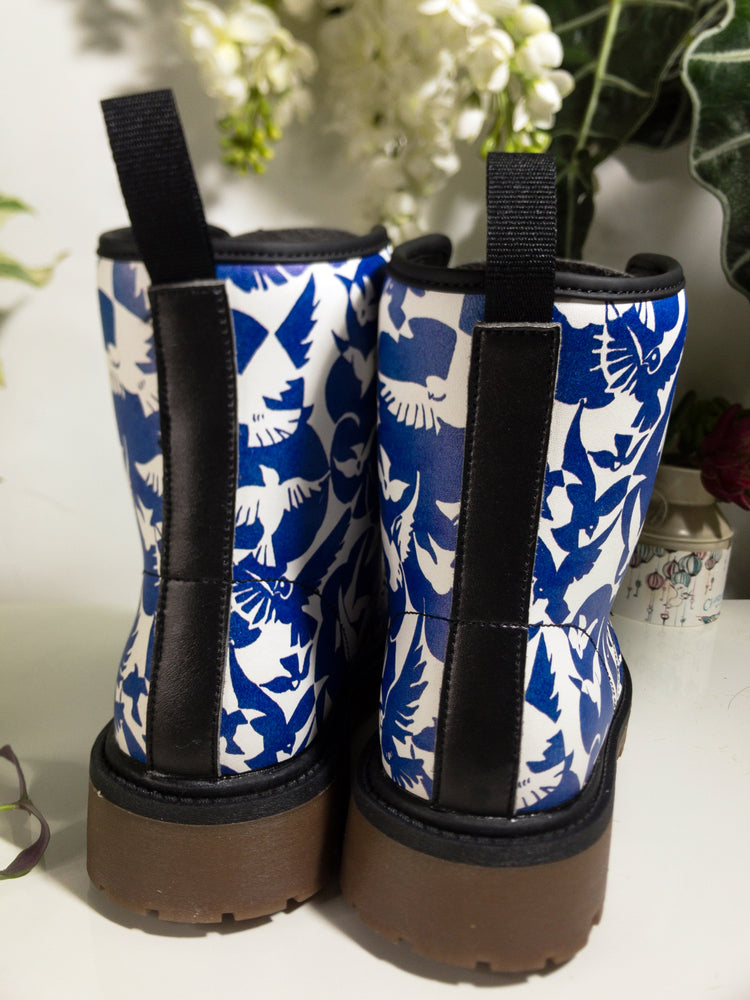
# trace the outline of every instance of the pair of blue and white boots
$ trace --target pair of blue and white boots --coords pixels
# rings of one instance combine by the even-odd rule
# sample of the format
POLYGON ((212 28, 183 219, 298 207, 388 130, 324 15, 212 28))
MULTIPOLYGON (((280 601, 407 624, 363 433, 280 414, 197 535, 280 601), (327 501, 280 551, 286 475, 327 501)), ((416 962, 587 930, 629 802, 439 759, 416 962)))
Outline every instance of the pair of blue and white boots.
POLYGON ((104 102, 105 119, 133 229, 106 233, 100 241, 100 301, 116 414, 145 554, 142 597, 117 677, 114 718, 92 748, 87 862, 92 880, 121 905, 170 920, 206 922, 268 915, 319 891, 339 864, 347 790, 352 785, 341 863, 342 891, 374 929, 442 962, 514 972, 564 961, 583 946, 603 907, 617 759, 624 740, 630 702, 630 680, 609 621, 610 606, 640 532, 662 447, 686 328, 684 282, 679 265, 669 258, 640 254, 621 272, 555 258, 554 167, 547 157, 512 154, 489 158, 487 261, 450 268, 450 242, 432 235, 391 250, 381 228, 361 238, 333 230, 259 231, 236 237, 207 227, 174 104, 167 91, 104 102), (350 774, 350 734, 377 706, 380 724, 350 774))

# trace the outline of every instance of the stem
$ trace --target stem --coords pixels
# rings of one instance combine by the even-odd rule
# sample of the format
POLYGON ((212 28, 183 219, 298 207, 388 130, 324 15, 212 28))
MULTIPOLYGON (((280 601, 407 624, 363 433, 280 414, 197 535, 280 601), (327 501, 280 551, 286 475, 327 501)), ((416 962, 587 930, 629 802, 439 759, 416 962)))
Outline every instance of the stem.
POLYGON ((596 65, 591 92, 587 106, 585 115, 574 151, 574 157, 584 149, 592 125, 613 45, 624 0, 611 0, 604 35, 596 65))
POLYGON ((578 162, 579 155, 585 150, 593 122, 602 88, 606 79, 606 71, 613 47, 624 0, 610 0, 609 8, 602 41, 594 70, 591 90, 587 104, 585 113, 570 160, 570 170, 566 179, 566 213, 563 251, 566 257, 572 257, 575 229, 575 215, 577 207, 576 190, 576 181, 579 177, 578 162))
POLYGON ((570 259, 574 255, 572 250, 574 231, 574 220, 576 204, 575 190, 576 188, 576 173, 569 171, 566 178, 566 189, 567 203, 565 223, 566 223, 565 231, 564 254, 566 258, 570 259))
POLYGON ((687 34, 683 47, 686 49, 692 42, 699 35, 708 27, 712 26, 720 21, 727 9, 728 0, 717 0, 705 14, 700 19, 687 34))

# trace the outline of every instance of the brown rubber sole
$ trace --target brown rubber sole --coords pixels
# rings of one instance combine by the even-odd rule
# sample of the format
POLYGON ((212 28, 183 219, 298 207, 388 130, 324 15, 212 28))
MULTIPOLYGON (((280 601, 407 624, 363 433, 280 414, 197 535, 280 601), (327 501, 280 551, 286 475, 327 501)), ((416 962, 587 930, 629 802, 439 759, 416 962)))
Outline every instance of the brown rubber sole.
POLYGON ((285 909, 289 901, 303 901, 319 891, 333 875, 337 863, 341 822, 340 791, 333 783, 307 802, 283 812, 245 821, 217 824, 190 824, 169 822, 140 815, 112 803, 90 783, 87 834, 87 868, 92 882, 116 903, 139 914, 153 913, 162 919, 186 923, 216 923, 228 916, 241 920, 265 916, 285 909))
POLYGON ((631 698, 630 676, 624 667, 622 695, 594 771, 582 792, 562 808, 524 818, 515 829, 502 819, 493 831, 491 818, 469 817, 471 827, 457 828, 457 815, 443 815, 404 797, 383 774, 376 741, 363 754, 354 778, 342 858, 341 881, 343 894, 371 928, 393 942, 406 941, 419 955, 464 968, 487 967, 494 972, 525 973, 565 962, 586 945, 592 926, 600 921, 606 891, 617 759, 624 749, 631 698))
POLYGON ((370 927, 393 942, 404 940, 420 955, 465 968, 487 965, 494 972, 530 971, 566 961, 586 944, 591 927, 600 919, 605 896, 611 824, 592 846, 569 858, 544 864, 515 867, 489 867, 454 862, 422 853, 392 839, 372 825, 351 801, 341 874, 342 891, 370 927))

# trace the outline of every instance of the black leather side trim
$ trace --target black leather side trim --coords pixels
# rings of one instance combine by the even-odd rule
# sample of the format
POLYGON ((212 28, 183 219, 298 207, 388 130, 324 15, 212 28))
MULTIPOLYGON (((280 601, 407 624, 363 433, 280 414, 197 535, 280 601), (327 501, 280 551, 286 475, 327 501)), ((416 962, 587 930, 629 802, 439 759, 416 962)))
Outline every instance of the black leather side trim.
MULTIPOLYGON (((621 300, 635 301, 664 298, 675 294, 685 287, 685 280, 680 264, 672 258, 657 254, 645 253, 637 255, 630 260, 624 273, 581 262, 557 261, 554 283, 555 297, 598 301, 621 300)), ((483 263, 470 266, 449 267, 450 243, 437 243, 446 239, 435 235, 427 235, 407 242, 396 248, 386 271, 390 276, 405 284, 430 290, 470 294, 485 294, 485 268, 483 263)))
POLYGON ((161 581, 156 616, 147 719, 147 759, 150 768, 176 775, 210 778, 218 774, 218 733, 231 592, 237 458, 235 346, 231 317, 223 282, 207 281, 150 288, 158 378, 164 476, 161 581))
POLYGON ((325 789, 345 767, 345 756, 336 742, 319 737, 307 748, 288 761, 241 775, 225 775, 208 780, 178 778, 147 771, 145 767, 123 753, 116 744, 111 722, 99 734, 92 749, 89 772, 92 784, 107 800, 128 811, 167 822, 208 825, 246 821, 283 812, 305 803, 325 789))
MULTIPOLYGON (((341 230, 317 229, 260 230, 232 237, 225 230, 209 225, 208 230, 213 250, 214 260, 218 263, 300 263, 320 261, 336 261, 374 254, 386 248, 389 242, 385 228, 376 225, 368 234, 360 236, 341 230)), ((101 257, 117 260, 140 260, 141 256, 130 228, 124 228, 103 233, 99 238, 98 253, 101 257)))
POLYGON ((442 807, 499 815, 512 815, 516 789, 527 636, 528 608, 560 341, 560 327, 553 324, 525 324, 478 323, 473 330, 461 505, 456 553, 453 598, 436 743, 434 801, 442 807), (486 628, 477 622, 506 625, 500 629, 486 628))
POLYGON ((418 851, 453 862, 490 867, 513 867, 549 863, 573 856, 593 844, 604 832, 612 816, 617 760, 630 712, 632 688, 627 667, 622 663, 622 690, 607 734, 590 777, 579 795, 556 808, 522 814, 509 818, 451 811, 419 799, 395 785, 383 771, 377 743, 374 739, 361 756, 353 785, 353 796, 362 815, 379 830, 399 843, 418 851))

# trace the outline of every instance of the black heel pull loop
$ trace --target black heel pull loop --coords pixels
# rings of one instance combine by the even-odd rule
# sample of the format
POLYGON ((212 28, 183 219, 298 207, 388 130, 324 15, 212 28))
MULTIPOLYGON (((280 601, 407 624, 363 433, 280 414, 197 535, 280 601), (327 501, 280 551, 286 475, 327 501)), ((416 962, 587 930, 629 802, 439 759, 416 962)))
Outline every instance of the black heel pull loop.
POLYGON ((480 815, 514 815, 520 757, 528 634, 528 615, 560 345, 560 326, 553 323, 556 234, 555 167, 550 157, 522 154, 490 154, 487 169, 487 200, 488 226, 485 317, 473 328, 461 498, 455 559, 454 584, 437 734, 433 800, 444 808, 480 815))
POLYGON ((556 173, 554 159, 549 155, 512 153, 490 153, 487 159, 487 253, 484 322, 489 323, 550 323, 553 309, 557 226, 556 221, 556 173))
POLYGON ((237 472, 237 397, 234 331, 225 283, 216 279, 213 254, 204 213, 173 95, 165 90, 103 101, 102 106, 114 158, 137 246, 152 282, 149 292, 158 380, 160 433, 163 462, 162 531, 159 593, 154 622, 146 727, 146 761, 149 769, 167 775, 212 780, 219 776, 218 744, 222 693, 226 661, 233 572, 233 544, 237 472))
POLYGON ((101 101, 112 153, 136 242, 153 284, 158 285, 215 278, 213 254, 201 200, 172 92, 167 89, 101 101))

